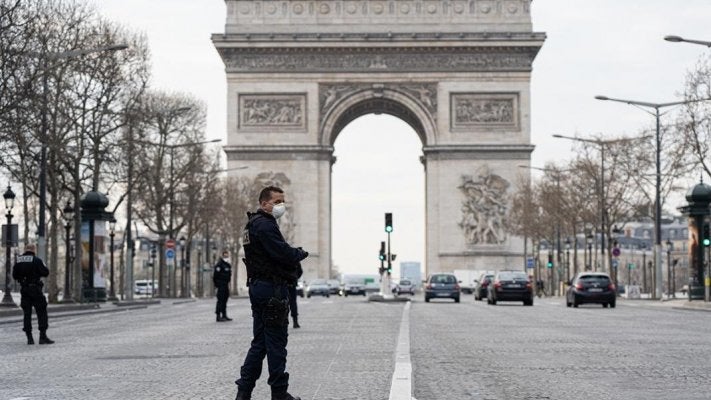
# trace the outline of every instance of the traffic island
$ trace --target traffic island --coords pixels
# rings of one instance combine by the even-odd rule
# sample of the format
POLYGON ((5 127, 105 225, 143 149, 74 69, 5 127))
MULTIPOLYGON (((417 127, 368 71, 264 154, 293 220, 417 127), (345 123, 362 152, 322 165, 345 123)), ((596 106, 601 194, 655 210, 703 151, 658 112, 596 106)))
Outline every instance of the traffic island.
POLYGON ((403 297, 385 294, 377 293, 369 296, 368 299, 369 302, 386 302, 391 303, 389 302, 397 303, 404 302, 408 302, 412 299, 409 297, 403 297))

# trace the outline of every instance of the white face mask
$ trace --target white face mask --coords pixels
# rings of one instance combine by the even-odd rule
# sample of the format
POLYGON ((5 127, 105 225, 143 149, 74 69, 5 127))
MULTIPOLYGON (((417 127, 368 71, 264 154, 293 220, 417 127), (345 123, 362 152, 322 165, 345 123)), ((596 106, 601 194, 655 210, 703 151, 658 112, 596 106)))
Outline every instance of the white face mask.
POLYGON ((278 219, 282 216, 283 216, 286 210, 285 204, 284 203, 274 204, 271 214, 275 217, 274 218, 278 219))
POLYGON ((222 257, 223 261, 229 264, 230 262, 230 258, 228 257, 223 257, 223 259, 222 257))

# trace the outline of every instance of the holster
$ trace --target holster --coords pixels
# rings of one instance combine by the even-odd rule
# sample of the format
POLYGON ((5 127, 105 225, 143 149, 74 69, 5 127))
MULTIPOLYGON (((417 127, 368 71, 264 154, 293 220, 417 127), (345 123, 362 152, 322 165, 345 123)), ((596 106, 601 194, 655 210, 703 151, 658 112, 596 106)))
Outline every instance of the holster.
POLYGON ((263 314, 265 326, 272 328, 279 328, 288 326, 289 303, 287 299, 280 299, 276 297, 271 297, 266 306, 263 314))

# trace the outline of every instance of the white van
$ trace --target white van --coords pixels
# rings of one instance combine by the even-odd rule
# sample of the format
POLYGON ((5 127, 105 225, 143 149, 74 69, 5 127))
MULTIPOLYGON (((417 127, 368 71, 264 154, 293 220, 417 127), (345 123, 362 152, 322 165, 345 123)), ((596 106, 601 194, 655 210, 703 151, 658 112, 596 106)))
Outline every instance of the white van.
POLYGON ((153 281, 153 285, 150 280, 136 280, 134 287, 134 293, 138 295, 148 295, 155 294, 156 289, 158 285, 157 281, 153 281))

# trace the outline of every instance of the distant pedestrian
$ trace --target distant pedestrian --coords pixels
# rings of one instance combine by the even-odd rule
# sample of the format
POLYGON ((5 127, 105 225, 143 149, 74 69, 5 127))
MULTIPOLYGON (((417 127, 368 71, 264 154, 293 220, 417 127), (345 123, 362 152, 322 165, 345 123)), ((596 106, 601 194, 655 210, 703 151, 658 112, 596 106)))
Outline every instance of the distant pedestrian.
POLYGON ((271 400, 301 400, 288 393, 289 375, 286 371, 289 303, 288 287, 296 284, 298 277, 298 264, 309 255, 307 251, 290 246, 285 240, 276 221, 286 212, 284 190, 270 185, 261 191, 259 197, 259 209, 254 213, 248 213, 249 220, 242 235, 245 256, 244 261, 247 267, 248 283, 253 322, 253 338, 240 372, 240 377, 236 382, 238 389, 236 400, 250 400, 252 392, 261 374, 263 361, 266 356, 268 364, 269 376, 267 383, 271 386, 271 400))
MULTIPOLYGON (((296 283, 288 285, 289 301, 289 307, 292 319, 293 319, 293 328, 300 328, 298 321, 298 309, 296 287, 296 283)), ((300 278, 303 273, 300 263, 297 270, 297 279, 300 278)))
POLYGON ((227 316, 226 311, 227 304, 229 297, 229 286, 231 279, 232 266, 231 265, 229 256, 229 252, 225 250, 217 264, 214 266, 213 280, 217 293, 216 295, 217 299, 215 312, 216 314, 216 321, 219 322, 232 321, 232 319, 227 316))
POLYGON ((17 261, 13 268, 12 277, 21 284, 21 307, 24 313, 23 330, 26 333, 28 345, 34 345, 34 340, 32 334, 32 309, 34 306, 38 321, 38 326, 40 333, 39 344, 51 344, 55 343, 45 335, 48 328, 47 302, 42 290, 43 284, 40 278, 46 277, 50 274, 48 269, 40 258, 35 256, 36 246, 28 243, 25 247, 25 251, 21 256, 17 257, 17 261))

